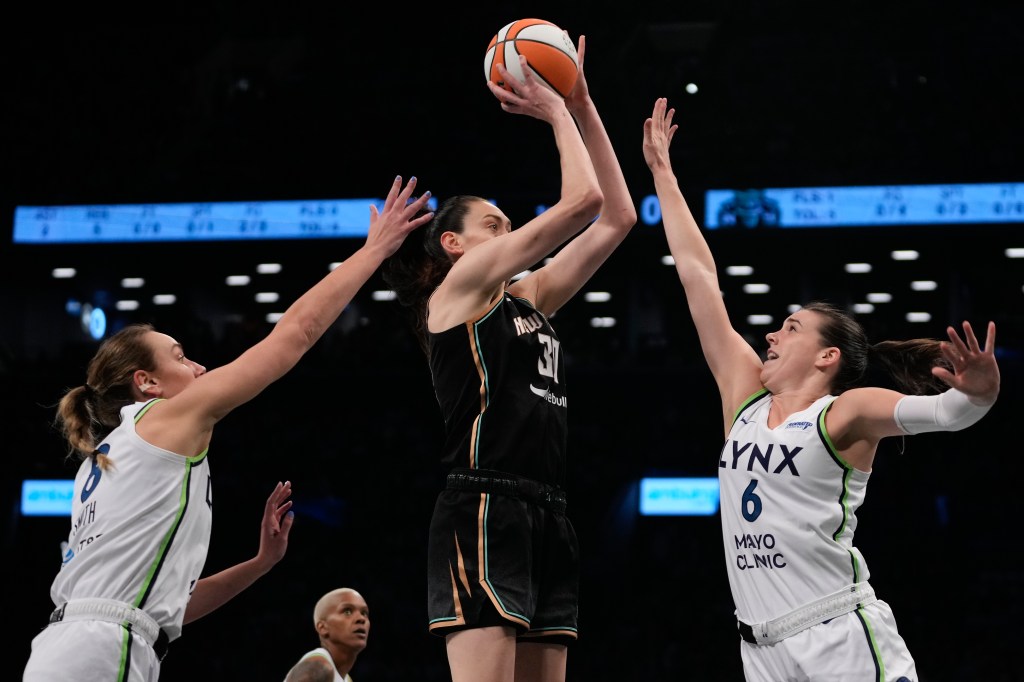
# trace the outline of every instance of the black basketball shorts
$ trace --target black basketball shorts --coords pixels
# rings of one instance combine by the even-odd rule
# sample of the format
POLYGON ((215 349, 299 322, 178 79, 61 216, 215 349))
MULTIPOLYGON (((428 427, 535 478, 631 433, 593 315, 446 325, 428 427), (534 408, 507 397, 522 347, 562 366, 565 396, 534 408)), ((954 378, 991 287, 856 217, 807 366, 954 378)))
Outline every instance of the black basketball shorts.
POLYGON ((459 630, 502 625, 514 628, 520 640, 567 644, 577 638, 579 579, 579 552, 577 536, 565 512, 565 494, 552 487, 497 472, 457 470, 472 473, 467 476, 449 475, 449 487, 438 495, 430 525, 428 551, 428 625, 430 633, 443 636, 459 630))

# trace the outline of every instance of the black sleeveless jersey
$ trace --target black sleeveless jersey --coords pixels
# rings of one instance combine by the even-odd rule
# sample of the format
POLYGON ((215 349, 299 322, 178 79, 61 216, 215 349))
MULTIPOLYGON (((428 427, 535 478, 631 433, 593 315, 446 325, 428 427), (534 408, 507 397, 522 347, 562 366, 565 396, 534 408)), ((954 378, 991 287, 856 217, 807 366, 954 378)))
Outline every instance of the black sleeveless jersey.
POLYGON ((429 333, 429 356, 434 389, 445 423, 446 434, 442 460, 445 466, 497 470, 555 485, 564 483, 567 440, 567 403, 563 357, 559 341, 549 321, 526 300, 505 293, 501 299, 479 318, 440 333, 429 333))

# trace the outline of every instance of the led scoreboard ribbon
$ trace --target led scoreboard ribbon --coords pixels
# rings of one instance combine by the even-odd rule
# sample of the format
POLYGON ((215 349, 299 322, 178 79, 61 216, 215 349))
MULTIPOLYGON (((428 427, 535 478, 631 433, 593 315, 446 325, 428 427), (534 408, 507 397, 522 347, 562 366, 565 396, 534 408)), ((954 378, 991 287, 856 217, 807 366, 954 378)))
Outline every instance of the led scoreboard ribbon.
POLYGON ((13 234, 15 243, 74 243, 313 238, 344 237, 365 237, 368 230, 371 203, 383 210, 383 199, 345 199, 320 201, 286 201, 58 206, 20 206, 16 208, 13 234))
POLYGON ((903 225, 932 225, 1024 222, 1024 183, 994 183, 990 184, 962 184, 746 189, 731 190, 713 189, 705 193, 705 228, 779 227, 784 228, 903 225))
MULTIPOLYGON (((366 237, 369 224, 369 205, 383 206, 383 198, 310 201, 271 201, 57 206, 17 206, 14 214, 13 243, 39 244, 172 241, 255 240, 366 237)), ((1017 224, 1024 222, 1024 183, 775 188, 711 189, 705 193, 705 227, 710 229, 729 228, 793 228, 902 225, 1017 224)), ((660 224, 660 207, 654 194, 641 201, 641 222, 650 225, 660 224)), ((436 210, 436 200, 431 198, 430 207, 436 210)))

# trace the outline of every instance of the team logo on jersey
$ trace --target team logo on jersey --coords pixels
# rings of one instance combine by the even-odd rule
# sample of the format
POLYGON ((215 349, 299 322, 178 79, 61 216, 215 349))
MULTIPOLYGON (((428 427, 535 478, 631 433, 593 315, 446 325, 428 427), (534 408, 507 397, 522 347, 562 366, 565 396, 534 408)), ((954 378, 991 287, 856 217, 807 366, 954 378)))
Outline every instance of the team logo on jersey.
POLYGON ((544 388, 539 388, 530 383, 530 389, 534 394, 552 404, 559 407, 565 407, 567 404, 567 398, 564 396, 557 396, 551 393, 550 389, 544 388))
POLYGON ((791 448, 785 444, 773 443, 768 443, 764 450, 760 444, 748 442, 742 443, 732 440, 727 440, 720 455, 719 468, 750 471, 761 470, 767 473, 778 474, 785 472, 795 476, 800 476, 794 461, 797 456, 804 448, 800 446, 791 448))
POLYGON ((517 336, 528 333, 534 332, 541 328, 543 323, 538 313, 534 313, 525 318, 517 316, 513 320, 516 330, 517 336))
POLYGON ((805 431, 813 427, 813 423, 809 421, 795 421, 787 423, 785 429, 788 430, 793 429, 797 429, 805 431))

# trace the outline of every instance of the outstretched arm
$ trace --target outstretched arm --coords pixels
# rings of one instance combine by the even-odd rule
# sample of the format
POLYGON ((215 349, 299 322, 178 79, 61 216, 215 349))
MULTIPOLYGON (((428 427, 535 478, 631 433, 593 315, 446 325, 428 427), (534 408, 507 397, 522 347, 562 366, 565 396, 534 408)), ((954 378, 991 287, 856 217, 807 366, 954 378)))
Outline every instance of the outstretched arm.
POLYGON ((643 148, 645 159, 652 174, 660 204, 667 240, 707 362, 720 390, 723 403, 723 415, 727 430, 732 418, 732 413, 744 399, 762 387, 759 377, 762 363, 756 352, 732 327, 721 293, 714 258, 684 198, 671 165, 669 147, 678 127, 672 121, 676 110, 668 108, 666 98, 659 98, 655 103, 652 116, 645 121, 643 148))
POLYGON ((936 366, 931 371, 951 387, 940 395, 908 395, 885 388, 867 387, 847 390, 836 399, 828 413, 826 425, 831 438, 845 460, 853 466, 867 471, 871 468, 878 443, 883 437, 941 431, 958 431, 972 425, 981 419, 995 402, 999 393, 1000 375, 995 356, 995 324, 989 321, 985 345, 981 347, 968 321, 963 323, 964 339, 960 338, 954 327, 947 327, 948 341, 941 344, 943 355, 954 371, 936 366))
POLYGON ((531 298, 545 315, 551 315, 563 306, 592 276, 624 239, 636 222, 636 210, 612 144, 596 107, 590 95, 584 69, 586 36, 580 36, 577 50, 579 71, 576 84, 566 100, 566 106, 576 122, 594 167, 604 200, 597 220, 582 233, 573 239, 543 268, 536 273, 534 282, 523 282, 524 288, 531 285, 535 292, 531 298))
POLYGON ((208 577, 198 580, 186 608, 183 622, 187 624, 215 610, 236 596, 265 574, 283 558, 287 549, 288 537, 295 517, 290 510, 293 502, 289 499, 291 492, 291 482, 277 484, 267 500, 261 526, 259 549, 255 557, 208 577))
POLYGON ((833 430, 839 448, 860 440, 873 444, 883 437, 939 431, 957 431, 974 424, 984 416, 997 399, 1000 387, 1000 375, 995 355, 995 324, 989 321, 985 345, 981 347, 970 323, 963 321, 963 340, 952 326, 946 328, 949 340, 941 343, 941 352, 953 371, 940 366, 932 367, 932 373, 951 387, 940 395, 905 395, 896 391, 874 387, 852 389, 839 396, 830 412, 828 426, 831 434, 833 430))
POLYGON ((429 191, 412 201, 417 179, 413 178, 402 188, 402 177, 395 177, 381 212, 370 205, 370 225, 366 241, 358 250, 291 304, 267 336, 230 363, 201 375, 179 394, 152 412, 149 420, 156 416, 174 423, 173 434, 154 444, 176 452, 197 454, 207 445, 213 426, 231 410, 251 399, 294 367, 302 357, 322 336, 384 260, 396 251, 407 235, 432 217, 431 213, 417 214, 429 198, 429 191))

